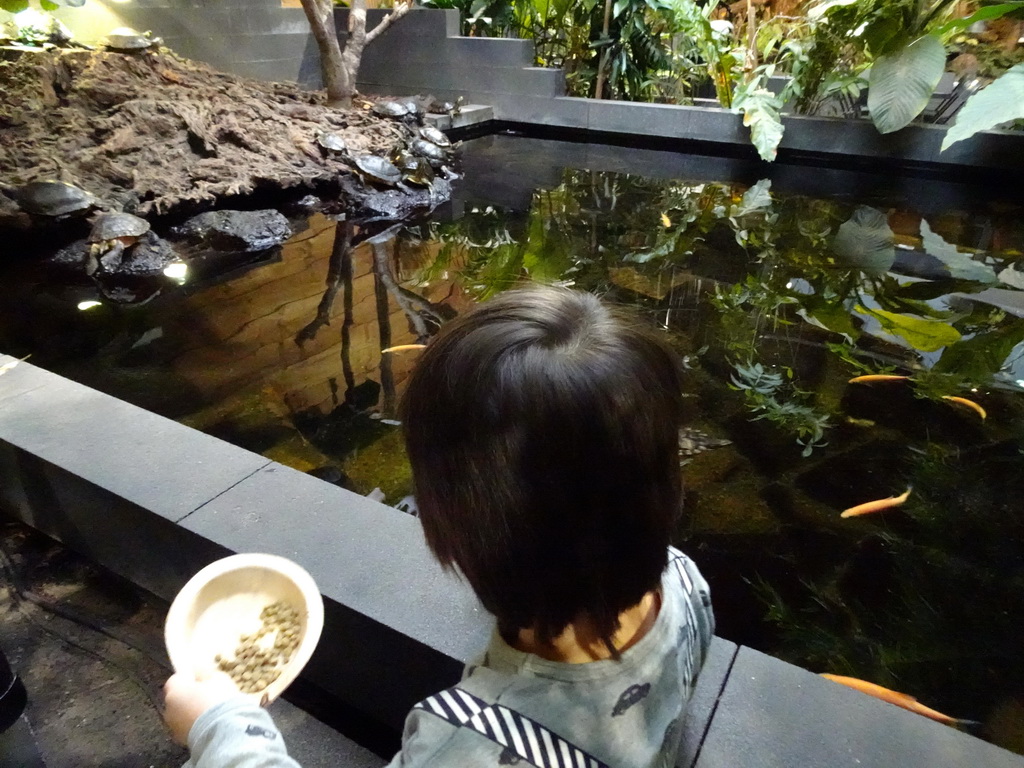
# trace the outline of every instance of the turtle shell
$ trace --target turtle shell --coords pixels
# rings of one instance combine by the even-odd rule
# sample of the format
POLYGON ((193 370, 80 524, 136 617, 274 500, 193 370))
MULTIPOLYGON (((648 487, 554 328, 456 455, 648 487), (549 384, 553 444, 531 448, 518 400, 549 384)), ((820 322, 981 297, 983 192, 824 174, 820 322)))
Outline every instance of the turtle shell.
POLYGON ((107 47, 117 50, 142 50, 151 47, 155 41, 151 38, 130 28, 118 28, 109 33, 106 39, 105 43, 107 47))
POLYGON ((384 158, 373 155, 361 155, 353 159, 356 168, 362 177, 388 185, 394 185, 402 179, 402 172, 391 162, 384 158))
POLYGON ((455 107, 455 103, 450 101, 445 101, 433 100, 428 107, 428 112, 436 114, 445 114, 451 112, 455 107))
POLYGON ((373 105, 372 110, 376 115, 396 119, 402 118, 409 115, 410 111, 407 104, 403 102, 393 101, 382 101, 373 105))
POLYGON ((410 143, 409 147, 413 153, 429 159, 439 161, 445 159, 446 155, 445 150, 441 147, 424 139, 416 139, 410 143))
POLYGON ((12 191, 20 207, 27 213, 48 216, 62 216, 86 211, 97 206, 98 201, 94 196, 79 187, 56 180, 30 182, 12 191))
POLYGON ((324 149, 333 152, 343 152, 346 148, 346 144, 341 135, 335 132, 323 131, 317 135, 317 143, 324 149))
POLYGON ((425 114, 425 110, 420 102, 415 99, 410 98, 399 101, 406 106, 409 114, 417 117, 421 117, 425 114))
POLYGON ((140 237, 150 230, 150 224, 146 220, 128 213, 108 213, 100 215, 96 218, 88 238, 90 243, 96 243, 130 237, 140 237))
POLYGON ((419 136, 424 140, 443 148, 451 146, 451 142, 443 132, 433 126, 424 126, 419 129, 419 136))
POLYGON ((435 177, 433 169, 428 161, 423 158, 412 156, 402 169, 404 181, 421 186, 430 186, 435 177))

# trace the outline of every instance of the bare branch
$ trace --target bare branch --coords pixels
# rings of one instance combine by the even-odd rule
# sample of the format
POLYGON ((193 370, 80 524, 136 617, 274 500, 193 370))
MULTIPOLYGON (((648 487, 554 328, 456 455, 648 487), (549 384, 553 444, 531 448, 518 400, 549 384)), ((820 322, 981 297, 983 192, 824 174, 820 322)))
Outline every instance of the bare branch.
POLYGON ((366 34, 365 43, 367 45, 371 43, 394 23, 411 10, 411 3, 403 3, 395 6, 391 12, 384 18, 378 26, 366 34))

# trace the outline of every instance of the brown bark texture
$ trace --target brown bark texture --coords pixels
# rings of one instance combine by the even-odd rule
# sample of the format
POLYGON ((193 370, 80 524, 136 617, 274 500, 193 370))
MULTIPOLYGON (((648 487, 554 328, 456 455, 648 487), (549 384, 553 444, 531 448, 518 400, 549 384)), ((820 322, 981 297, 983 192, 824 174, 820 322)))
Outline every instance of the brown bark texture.
MULTIPOLYGON (((133 209, 142 215, 165 213, 184 203, 206 205, 224 196, 249 193, 259 188, 292 188, 333 181, 351 169, 340 157, 326 154, 315 141, 323 130, 339 133, 352 155, 365 153, 386 154, 404 140, 402 128, 365 110, 340 110, 328 107, 322 95, 289 84, 260 82, 222 73, 164 51, 132 55, 78 50, 0 51, 0 184, 15 186, 36 180, 59 179, 87 189, 111 207, 133 209)), ((0 193, 0 203, 12 204, 0 193)))

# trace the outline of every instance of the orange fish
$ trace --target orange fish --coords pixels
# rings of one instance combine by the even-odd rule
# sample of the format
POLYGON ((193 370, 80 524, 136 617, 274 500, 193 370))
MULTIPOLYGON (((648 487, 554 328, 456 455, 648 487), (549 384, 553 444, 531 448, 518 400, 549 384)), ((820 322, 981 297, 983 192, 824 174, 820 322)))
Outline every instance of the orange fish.
POLYGON ((896 381, 909 379, 909 376, 888 374, 872 374, 868 375, 862 375, 849 379, 848 383, 861 383, 884 382, 896 381))
POLYGON ((911 493, 911 489, 909 487, 906 492, 898 496, 875 500, 853 506, 845 510, 841 513, 840 517, 845 518, 863 515, 881 511, 893 507, 901 505, 908 499, 911 493))
POLYGON ((668 228, 672 227, 672 222, 666 213, 661 213, 661 222, 663 227, 668 228))
POLYGON ((386 348, 381 350, 381 354, 401 352, 425 349, 427 345, 423 344, 404 344, 386 348))
POLYGON ((834 682, 856 690, 944 724, 953 726, 962 725, 972 722, 954 718, 930 708, 918 702, 916 698, 857 678, 841 676, 826 673, 822 673, 820 676, 834 682))
POLYGON ((943 396, 944 399, 953 403, 959 404, 974 410, 980 417, 984 421, 987 417, 987 412, 981 405, 969 399, 956 396, 943 396))

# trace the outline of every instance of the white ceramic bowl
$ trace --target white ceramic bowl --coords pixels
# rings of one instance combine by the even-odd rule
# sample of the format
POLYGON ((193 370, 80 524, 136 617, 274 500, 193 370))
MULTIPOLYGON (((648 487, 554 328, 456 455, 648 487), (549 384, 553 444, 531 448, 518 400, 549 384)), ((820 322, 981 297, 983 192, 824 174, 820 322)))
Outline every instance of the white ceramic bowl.
POLYGON ((301 620, 300 643, 278 677, 262 692, 250 694, 254 699, 273 701, 294 681, 312 655, 323 627, 323 604, 321 595, 312 577, 296 563, 279 556, 253 553, 234 555, 211 563, 192 577, 175 598, 168 612, 165 624, 165 641, 169 657, 175 672, 204 677, 218 672, 215 656, 232 658, 242 635, 254 634, 263 625, 259 615, 265 606, 284 600, 297 610, 301 620))

